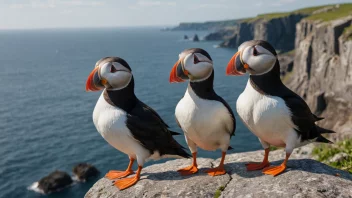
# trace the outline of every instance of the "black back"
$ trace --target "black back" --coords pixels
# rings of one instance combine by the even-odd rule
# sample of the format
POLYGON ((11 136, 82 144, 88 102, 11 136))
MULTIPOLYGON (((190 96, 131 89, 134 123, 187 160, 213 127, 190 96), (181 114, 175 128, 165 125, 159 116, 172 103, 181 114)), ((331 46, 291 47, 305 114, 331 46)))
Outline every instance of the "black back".
POLYGON ((223 98, 216 94, 216 93, 213 88, 214 74, 214 70, 213 70, 210 76, 210 77, 203 81, 195 82, 190 81, 190 86, 197 96, 203 99, 210 100, 214 100, 220 102, 226 107, 230 114, 232 118, 233 122, 233 129, 231 133, 231 135, 234 135, 236 127, 236 122, 234 114, 231 108, 228 104, 223 98))
POLYGON ((172 134, 177 134, 169 130, 168 126, 154 110, 139 100, 134 93, 134 81, 133 76, 128 86, 123 89, 111 91, 105 89, 104 97, 107 102, 114 106, 126 111, 127 115, 126 125, 132 134, 134 138, 140 142, 142 146, 146 148, 152 155, 155 151, 159 151, 160 155, 176 155, 184 157, 189 157, 190 155, 184 151, 182 146, 178 142, 173 139, 172 134))

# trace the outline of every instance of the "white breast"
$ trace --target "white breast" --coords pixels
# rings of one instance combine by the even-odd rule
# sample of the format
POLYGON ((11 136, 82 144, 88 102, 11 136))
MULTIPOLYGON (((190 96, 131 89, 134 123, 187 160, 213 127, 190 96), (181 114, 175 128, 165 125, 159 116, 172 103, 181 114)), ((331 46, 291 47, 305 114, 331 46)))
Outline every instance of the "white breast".
POLYGON ((129 129, 127 128, 126 123, 127 116, 125 111, 117 107, 113 106, 106 102, 102 94, 99 99, 97 103, 93 112, 93 121, 98 131, 107 142, 114 147, 124 153, 130 156, 135 158, 138 156, 141 158, 147 159, 149 156, 149 152, 143 147, 139 144, 137 140, 134 139, 129 129))
POLYGON ((272 145, 279 146, 285 146, 287 140, 291 138, 296 135, 293 129, 295 126, 291 119, 291 113, 285 102, 282 98, 274 96, 264 95, 255 90, 250 83, 249 80, 243 93, 238 97, 236 108, 238 113, 242 120, 252 132, 262 140, 272 145))
POLYGON ((198 146, 203 149, 208 150, 215 150, 219 148, 227 148, 229 145, 230 137, 233 127, 233 122, 230 114, 226 107, 220 102, 211 100, 207 100, 199 98, 193 91, 190 85, 186 91, 185 96, 181 99, 176 108, 175 114, 178 121, 186 136, 194 142, 198 146))

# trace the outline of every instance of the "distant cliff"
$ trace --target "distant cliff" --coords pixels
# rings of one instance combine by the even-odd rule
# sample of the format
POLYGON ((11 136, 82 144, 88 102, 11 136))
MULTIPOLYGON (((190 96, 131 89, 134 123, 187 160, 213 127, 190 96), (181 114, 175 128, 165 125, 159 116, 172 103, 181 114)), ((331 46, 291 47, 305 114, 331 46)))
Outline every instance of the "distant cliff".
POLYGON ((213 32, 206 36, 204 40, 223 40, 219 47, 237 48, 242 43, 248 40, 259 39, 269 41, 279 52, 285 52, 293 50, 295 46, 296 24, 305 18, 309 18, 313 20, 317 20, 323 17, 329 16, 334 17, 338 16, 341 17, 348 15, 349 10, 352 10, 351 4, 340 4, 335 5, 329 5, 306 8, 297 10, 290 12, 278 13, 262 14, 252 18, 239 20, 237 24, 230 29, 230 26, 213 32))
POLYGON ((177 26, 169 29, 167 29, 172 31, 185 30, 212 30, 212 31, 221 29, 226 27, 235 26, 237 25, 239 20, 235 19, 233 20, 214 21, 204 22, 198 22, 200 23, 190 22, 188 23, 186 22, 181 23, 177 26))
POLYGON ((242 22, 238 25, 237 31, 232 37, 225 40, 220 46, 225 47, 229 47, 234 48, 238 46, 245 41, 250 40, 265 40, 271 43, 277 50, 286 51, 292 50, 294 47, 294 41, 296 30, 295 26, 300 20, 306 16, 302 14, 291 14, 286 16, 275 18, 268 19, 264 18, 260 18, 251 20, 246 20, 242 22))
POLYGON ((317 20, 310 18, 305 19, 298 23, 296 27, 295 49, 292 73, 288 73, 285 81, 288 86, 304 98, 312 110, 321 117, 325 117, 326 119, 318 123, 325 127, 336 130, 341 135, 352 135, 352 40, 352 11, 350 16, 334 19, 330 17, 325 20, 317 20))

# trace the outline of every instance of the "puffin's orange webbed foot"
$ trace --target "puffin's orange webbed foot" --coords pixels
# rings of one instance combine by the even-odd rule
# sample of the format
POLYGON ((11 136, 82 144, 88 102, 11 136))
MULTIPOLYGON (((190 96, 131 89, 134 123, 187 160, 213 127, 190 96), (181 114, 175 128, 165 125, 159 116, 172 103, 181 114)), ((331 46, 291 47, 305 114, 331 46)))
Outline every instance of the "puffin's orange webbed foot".
POLYGON ((139 179, 140 178, 136 176, 131 178, 126 178, 119 180, 115 181, 114 185, 121 190, 127 189, 128 188, 132 186, 137 183, 137 182, 139 179))
POLYGON ((247 171, 251 171, 260 170, 269 166, 270 164, 268 161, 267 162, 257 163, 250 163, 246 164, 247 171))
POLYGON ((285 171, 286 167, 286 165, 284 164, 279 165, 281 166, 271 166, 264 169, 263 172, 264 174, 276 176, 280 174, 285 171))
POLYGON ((222 152, 222 157, 220 163, 218 167, 209 169, 205 171, 206 173, 207 171, 208 175, 213 176, 222 175, 226 173, 225 169, 224 168, 224 162, 226 154, 226 152, 222 152))
POLYGON ((226 172, 223 166, 219 166, 219 167, 209 169, 205 171, 206 173, 207 171, 208 175, 212 176, 216 176, 226 174, 226 172))
POLYGON ((123 178, 128 176, 134 173, 135 172, 131 170, 121 171, 112 170, 108 172, 105 176, 107 178, 111 180, 123 178))
POLYGON ((183 168, 178 170, 179 173, 184 176, 190 175, 194 174, 198 172, 198 170, 197 166, 193 165, 190 166, 185 168, 183 168))
POLYGON ((183 176, 191 175, 197 173, 198 171, 196 159, 197 152, 193 152, 195 153, 192 153, 192 156, 193 160, 192 165, 178 170, 179 173, 183 176))
POLYGON ((132 186, 137 183, 140 178, 140 174, 142 169, 142 166, 138 166, 138 170, 136 171, 136 175, 134 177, 130 178, 126 178, 119 180, 115 181, 114 184, 115 186, 121 190, 127 189, 128 188, 132 186))

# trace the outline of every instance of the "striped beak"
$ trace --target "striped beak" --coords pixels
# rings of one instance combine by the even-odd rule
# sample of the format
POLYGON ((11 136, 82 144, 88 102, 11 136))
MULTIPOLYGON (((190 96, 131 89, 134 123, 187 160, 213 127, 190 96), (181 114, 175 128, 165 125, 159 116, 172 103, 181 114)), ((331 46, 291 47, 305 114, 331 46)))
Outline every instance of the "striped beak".
POLYGON ((172 69, 170 75, 169 82, 172 83, 184 82, 185 80, 189 79, 188 75, 188 71, 184 69, 183 64, 183 59, 179 59, 175 64, 172 69))
POLYGON ((86 90, 87 92, 92 91, 98 91, 105 88, 104 85, 104 80, 102 81, 100 77, 99 72, 100 67, 98 66, 96 67, 95 67, 91 73, 90 73, 86 82, 86 90))
POLYGON ((249 67, 248 64, 244 63, 243 62, 241 59, 241 52, 239 51, 233 56, 229 62, 227 67, 226 70, 226 75, 233 75, 237 76, 244 75, 246 73, 246 69, 250 68, 249 67))

